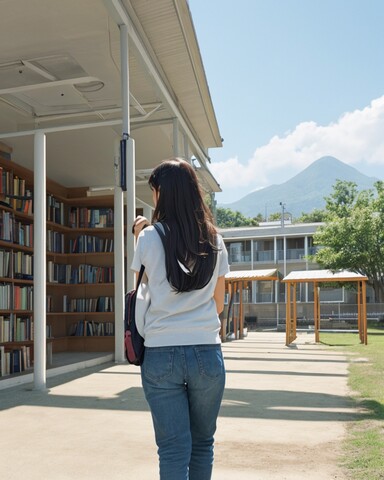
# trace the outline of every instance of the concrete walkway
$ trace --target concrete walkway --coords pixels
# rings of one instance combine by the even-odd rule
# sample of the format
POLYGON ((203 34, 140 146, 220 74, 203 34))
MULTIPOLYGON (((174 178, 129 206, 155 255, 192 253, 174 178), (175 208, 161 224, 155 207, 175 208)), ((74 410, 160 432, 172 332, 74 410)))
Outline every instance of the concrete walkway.
MULTIPOLYGON (((221 411, 216 438, 214 480, 325 480, 345 478, 338 466, 340 447, 347 423, 359 417, 348 397, 347 380, 348 363, 343 355, 316 344, 312 335, 302 333, 292 347, 284 346, 284 334, 271 332, 267 333, 250 333, 246 339, 223 344, 228 375, 226 392, 221 411)), ((150 415, 141 390, 138 367, 110 363, 100 366, 48 379, 48 392, 33 391, 31 384, 0 391, 0 475, 3 480, 69 480, 156 480, 158 476, 157 456, 150 415)))

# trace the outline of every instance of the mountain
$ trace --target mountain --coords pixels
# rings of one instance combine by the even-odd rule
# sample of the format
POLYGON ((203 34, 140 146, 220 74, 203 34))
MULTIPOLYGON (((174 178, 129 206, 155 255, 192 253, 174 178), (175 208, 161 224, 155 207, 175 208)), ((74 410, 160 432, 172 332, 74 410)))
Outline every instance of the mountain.
POLYGON ((284 183, 267 187, 251 193, 233 203, 220 205, 218 207, 229 208, 250 217, 255 217, 260 213, 264 216, 281 211, 280 202, 285 203, 285 210, 297 218, 304 212, 309 214, 314 208, 321 209, 325 207, 324 197, 330 194, 337 179, 356 182, 358 190, 371 189, 377 179, 363 174, 356 169, 331 156, 326 156, 318 159, 301 172, 284 183))

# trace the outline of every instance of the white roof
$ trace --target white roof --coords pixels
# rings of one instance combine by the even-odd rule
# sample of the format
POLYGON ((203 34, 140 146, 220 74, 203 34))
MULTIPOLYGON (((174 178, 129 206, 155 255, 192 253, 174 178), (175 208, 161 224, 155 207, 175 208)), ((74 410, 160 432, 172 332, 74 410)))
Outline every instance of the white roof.
MULTIPOLYGON (((151 169, 161 160, 173 155, 173 120, 177 115, 181 133, 188 129, 187 140, 190 155, 195 155, 201 165, 198 173, 203 184, 208 190, 221 191, 202 156, 208 148, 221 146, 221 140, 190 11, 186 0, 107 0, 67 0, 60 2, 20 0, 1 0, 0 57, 0 134, 93 123, 103 121, 118 122, 114 125, 89 129, 49 133, 47 139, 47 176, 66 187, 109 186, 115 183, 114 160, 115 141, 121 137, 122 101, 120 79, 120 31, 112 13, 116 5, 129 16, 131 24, 129 43, 131 136, 135 141, 137 170, 151 169), (139 40, 136 44, 132 38, 132 31, 139 40)), ((13 161, 33 170, 33 136, 24 136, 1 139, 13 149, 13 161)), ((150 188, 146 185, 138 185, 136 195, 144 201, 152 205, 150 188)), ((178 141, 179 154, 184 154, 184 136, 180 133, 178 141)))
POLYGON ((340 281, 354 281, 367 280, 367 277, 361 274, 344 270, 333 272, 329 270, 308 270, 304 271, 292 271, 281 281, 286 282, 306 282, 310 281, 317 282, 340 281))
POLYGON ((247 280, 273 280, 278 278, 278 274, 277 269, 262 269, 258 270, 236 271, 229 272, 225 276, 226 281, 247 280))

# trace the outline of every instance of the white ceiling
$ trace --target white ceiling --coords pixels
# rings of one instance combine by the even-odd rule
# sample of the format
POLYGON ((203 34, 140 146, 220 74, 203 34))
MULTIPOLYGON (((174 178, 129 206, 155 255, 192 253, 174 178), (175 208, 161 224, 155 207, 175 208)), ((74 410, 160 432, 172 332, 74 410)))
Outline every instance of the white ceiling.
MULTIPOLYGON (((111 0, 67 0, 60 2, 49 0, 0 0, 0 133, 13 132, 121 118, 120 71, 120 41, 119 28, 109 15, 105 5, 111 0)), ((124 0, 123 4, 130 16, 155 66, 201 150, 222 145, 186 0, 124 0)), ((113 159, 115 142, 121 136, 121 126, 117 125, 47 134, 47 176, 66 186, 95 186, 114 185, 113 159)), ((136 144, 136 169, 150 169, 162 159, 172 155, 173 150, 172 129, 172 112, 136 51, 133 47, 130 52, 130 111, 132 122, 131 134, 136 144)), ((1 140, 14 148, 13 160, 29 168, 33 168, 33 136, 23 136, 1 140)), ((211 188, 219 189, 208 169, 205 175, 211 188)), ((189 142, 190 152, 194 153, 193 142, 189 142)), ((137 191, 146 199, 142 188, 137 191)))

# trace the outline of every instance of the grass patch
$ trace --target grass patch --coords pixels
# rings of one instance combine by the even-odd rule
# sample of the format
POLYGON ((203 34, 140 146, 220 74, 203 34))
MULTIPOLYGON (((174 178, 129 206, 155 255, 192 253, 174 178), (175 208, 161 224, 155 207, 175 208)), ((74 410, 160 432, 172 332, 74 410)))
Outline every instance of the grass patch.
POLYGON ((384 329, 368 329, 368 345, 359 344, 359 334, 343 333, 320 333, 320 342, 334 348, 343 349, 350 359, 349 374, 349 385, 352 391, 356 406, 366 412, 362 419, 351 424, 348 429, 348 433, 344 446, 343 464, 346 468, 350 478, 356 480, 384 480, 384 474, 384 345, 384 329))

